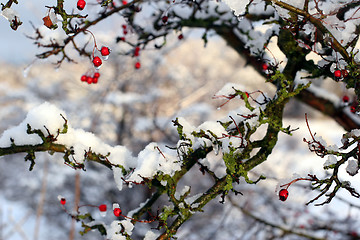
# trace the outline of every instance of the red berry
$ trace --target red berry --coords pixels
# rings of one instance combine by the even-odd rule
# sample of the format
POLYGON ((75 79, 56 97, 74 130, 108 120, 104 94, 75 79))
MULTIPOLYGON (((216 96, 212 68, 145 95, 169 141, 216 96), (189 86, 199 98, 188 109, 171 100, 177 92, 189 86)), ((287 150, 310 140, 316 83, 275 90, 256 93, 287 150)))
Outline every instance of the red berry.
POLYGON ((103 46, 100 51, 102 56, 108 56, 110 53, 110 49, 107 47, 103 46))
POLYGON ((99 72, 95 72, 93 77, 95 78, 99 78, 100 77, 100 73, 99 72))
POLYGON ((98 82, 98 78, 93 77, 95 78, 92 79, 92 83, 95 84, 98 82))
POLYGON ((287 197, 288 197, 289 193, 287 189, 281 189, 279 193, 279 199, 282 201, 286 201, 287 197))
POLYGON ((336 78, 340 78, 342 75, 342 74, 340 70, 336 70, 334 73, 334 75, 336 78))
POLYGON ((356 113, 356 107, 355 106, 351 106, 350 109, 350 110, 352 113, 356 113))
POLYGON ((83 10, 85 8, 86 2, 87 1, 82 0, 78 0, 77 5, 77 7, 79 10, 83 10))
MULTIPOLYGON (((244 92, 247 98, 249 98, 249 93, 248 92, 244 92)), ((242 99, 244 99, 242 95, 241 98, 242 99)))
POLYGON ((167 23, 168 19, 168 15, 167 17, 166 15, 162 17, 162 21, 163 23, 167 23))
POLYGON ((122 3, 124 5, 128 4, 127 3, 127 1, 123 0, 122 3))
POLYGON ((140 62, 136 62, 135 64, 135 68, 138 69, 142 66, 141 65, 140 62))
POLYGON ((119 37, 119 41, 125 41, 125 37, 119 37))
POLYGON ((114 208, 113 212, 116 217, 119 217, 120 216, 122 211, 121 210, 120 208, 114 208))
POLYGON ((127 27, 124 23, 122 26, 123 29, 126 29, 127 27))
POLYGON ((87 79, 87 83, 89 84, 93 83, 93 78, 88 76, 87 79))
POLYGON ((349 100, 349 96, 345 95, 344 95, 342 99, 344 103, 345 101, 345 103, 349 102, 350 98, 349 100))
POLYGON ((349 74, 347 70, 342 70, 341 72, 343 77, 346 78, 349 74))
POLYGON ((141 47, 136 47, 134 51, 134 56, 139 56, 140 48, 141 47))
POLYGON ((123 31, 124 36, 125 34, 126 36, 128 32, 125 28, 123 31))
POLYGON ((100 212, 104 212, 107 211, 107 206, 104 204, 100 204, 102 205, 98 205, 100 206, 98 207, 100 212))
POLYGON ((184 38, 183 34, 179 34, 181 35, 178 35, 178 39, 181 40, 184 38))
POLYGON ((66 199, 65 198, 61 198, 60 201, 61 204, 64 205, 66 204, 66 199))
POLYGON ((268 64, 264 63, 263 62, 262 67, 263 71, 266 71, 268 68, 268 64))
POLYGON ((99 58, 101 57, 95 56, 97 57, 94 57, 92 61, 94 66, 97 68, 101 66, 102 62, 103 61, 99 58))
POLYGON ((87 76, 86 75, 82 75, 81 78, 82 83, 83 82, 87 81, 87 76))

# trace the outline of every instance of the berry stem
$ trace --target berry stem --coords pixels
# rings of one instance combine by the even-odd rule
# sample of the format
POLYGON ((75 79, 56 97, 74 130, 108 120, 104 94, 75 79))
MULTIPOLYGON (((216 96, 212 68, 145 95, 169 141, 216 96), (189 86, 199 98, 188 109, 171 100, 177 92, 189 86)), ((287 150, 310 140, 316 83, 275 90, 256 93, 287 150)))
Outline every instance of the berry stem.
POLYGON ((95 55, 93 54, 95 54, 95 50, 96 48, 99 52, 100 51, 97 46, 96 39, 93 33, 90 31, 86 29, 83 31, 86 32, 90 33, 93 38, 94 44, 93 53, 92 51, 92 55, 93 59, 95 55))

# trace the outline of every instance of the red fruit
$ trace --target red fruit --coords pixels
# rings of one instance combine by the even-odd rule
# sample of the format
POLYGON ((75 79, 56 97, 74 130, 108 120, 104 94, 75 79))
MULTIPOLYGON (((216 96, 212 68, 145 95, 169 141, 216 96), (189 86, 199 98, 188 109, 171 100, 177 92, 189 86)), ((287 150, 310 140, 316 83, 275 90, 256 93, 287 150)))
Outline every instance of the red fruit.
POLYGON ((344 103, 345 101, 345 103, 349 102, 350 98, 349 100, 349 96, 345 95, 344 95, 342 99, 344 103))
POLYGON ((268 68, 268 64, 264 63, 263 62, 262 67, 263 71, 266 71, 268 68))
POLYGON ((289 193, 287 189, 281 189, 279 193, 279 199, 282 201, 286 201, 287 197, 288 197, 289 193))
MULTIPOLYGON (((244 92, 247 98, 249 98, 249 93, 248 92, 244 92)), ((244 99, 242 95, 241 98, 242 99, 244 99)))
POLYGON ((87 76, 86 75, 82 75, 81 78, 82 83, 83 82, 87 81, 87 76))
POLYGON ((100 77, 100 73, 99 72, 95 72, 93 77, 95 78, 99 78, 100 77))
POLYGON ((345 77, 346 78, 349 74, 347 70, 342 70, 341 72, 343 77, 345 77))
POLYGON ((126 29, 127 27, 124 23, 122 26, 123 29, 126 29))
POLYGON ((104 204, 100 204, 102 205, 98 205, 100 206, 98 207, 100 212, 104 212, 107 211, 107 206, 104 204))
POLYGON ((92 61, 94 66, 97 68, 101 66, 102 62, 103 61, 99 58, 101 57, 95 56, 97 57, 94 57, 92 61))
POLYGON ((119 37, 119 41, 125 41, 125 37, 119 37))
POLYGON ((102 56, 108 56, 110 53, 110 49, 107 47, 103 46, 100 51, 102 56))
POLYGON ((350 109, 350 110, 352 113, 356 113, 356 107, 355 106, 351 106, 350 109))
POLYGON ((87 1, 82 0, 78 0, 77 5, 77 7, 79 10, 83 10, 85 8, 86 2, 87 1))
POLYGON ((122 3, 124 5, 128 4, 127 3, 127 1, 123 0, 122 3))
POLYGON ((135 64, 135 68, 138 69, 142 66, 141 65, 140 62, 136 62, 135 64))
POLYGON ((95 79, 91 77, 87 77, 87 83, 89 84, 93 83, 93 79, 95 79))
POLYGON ((61 198, 60 201, 61 204, 64 205, 66 204, 66 199, 65 198, 61 198))
POLYGON ((124 36, 125 34, 126 36, 128 32, 125 28, 123 31, 124 36))
POLYGON ((120 216, 122 211, 121 210, 120 208, 114 208, 113 212, 116 217, 119 217, 120 216))
POLYGON ((98 82, 98 78, 93 77, 95 78, 92 79, 92 83, 95 84, 98 82))
POLYGON ((178 39, 181 40, 184 38, 183 35, 184 34, 180 34, 179 36, 178 34, 178 39))
POLYGON ((334 75, 336 78, 340 78, 342 75, 342 74, 340 70, 336 70, 334 73, 334 75))
POLYGON ((140 48, 141 47, 136 47, 134 51, 134 56, 139 56, 140 48))
POLYGON ((162 17, 162 21, 163 23, 167 23, 168 19, 168 15, 167 17, 166 15, 162 17))

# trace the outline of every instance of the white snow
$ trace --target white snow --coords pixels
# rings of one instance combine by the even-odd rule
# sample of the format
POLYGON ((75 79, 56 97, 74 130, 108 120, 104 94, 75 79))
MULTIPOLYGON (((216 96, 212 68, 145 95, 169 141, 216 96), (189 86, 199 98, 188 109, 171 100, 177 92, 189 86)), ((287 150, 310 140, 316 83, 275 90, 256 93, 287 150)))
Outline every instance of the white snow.
POLYGON ((235 93, 235 91, 234 89, 238 90, 242 90, 247 88, 243 85, 238 83, 226 83, 215 95, 214 97, 229 96, 235 93))
POLYGON ((190 191, 190 186, 184 186, 182 190, 179 192, 175 192, 175 195, 174 195, 176 199, 180 200, 180 198, 186 194, 186 193, 190 191))
POLYGON ((41 138, 36 134, 27 134, 27 123, 31 126, 32 130, 37 129, 41 130, 45 137, 49 135, 46 129, 47 128, 51 134, 56 135, 58 129, 63 130, 64 120, 60 114, 62 114, 66 119, 66 116, 64 112, 53 105, 46 102, 41 105, 33 109, 29 112, 24 120, 17 126, 4 131, 0 139, 0 147, 10 147, 11 143, 10 139, 14 139, 14 144, 19 145, 34 145, 42 143, 41 138))
MULTIPOLYGON (((128 178, 129 181, 140 182, 145 178, 151 178, 159 172, 165 174, 172 175, 181 168, 181 162, 178 161, 177 157, 161 151, 158 147, 156 143, 150 143, 144 150, 140 152, 137 158, 133 157, 131 152, 125 147, 120 145, 113 147, 103 142, 100 138, 96 137, 93 133, 87 132, 81 129, 74 129, 68 122, 68 130, 66 134, 61 134, 56 138, 56 143, 65 145, 69 148, 72 147, 74 151, 74 157, 79 164, 84 158, 84 152, 90 150, 97 154, 101 154, 105 156, 111 153, 107 158, 109 162, 115 165, 121 165, 126 170, 135 169, 128 178)), ((65 120, 60 116, 62 115, 66 118, 65 113, 52 104, 46 102, 35 108, 30 111, 23 122, 17 126, 9 129, 4 132, 0 139, 0 147, 10 147, 11 143, 10 139, 13 139, 15 145, 32 145, 41 144, 42 140, 38 135, 32 134, 28 135, 26 131, 28 123, 34 129, 40 129, 45 136, 49 136, 46 127, 52 135, 56 136, 58 130, 62 131, 65 120)), ((122 174, 122 170, 113 166, 115 182, 120 191, 122 188, 121 180, 122 174)))
POLYGON ((113 170, 114 180, 119 191, 121 191, 123 187, 123 183, 124 183, 122 179, 123 175, 122 169, 117 167, 113 167, 112 170, 113 170))
POLYGON ((157 234, 150 230, 151 231, 148 231, 145 235, 144 240, 153 240, 157 239, 157 238, 159 234, 157 234))
POLYGON ((359 165, 357 160, 348 160, 348 164, 346 168, 346 171, 349 175, 353 176, 357 174, 359 169, 359 165))
POLYGON ((246 6, 248 5, 250 1, 248 0, 224 0, 225 3, 233 10, 235 15, 237 16, 241 15, 245 13, 246 6))
POLYGON ((1 13, 1 15, 5 18, 10 22, 12 22, 16 17, 18 21, 20 20, 20 16, 19 15, 14 9, 10 8, 5 8, 1 13))
POLYGON ((324 164, 324 168, 326 168, 332 165, 337 163, 337 158, 333 155, 328 155, 328 157, 324 164))
POLYGON ((122 230, 126 233, 130 235, 132 234, 132 231, 134 227, 134 225, 132 224, 130 219, 125 219, 127 220, 122 220, 120 221, 116 220, 111 223, 110 226, 107 226, 107 238, 111 240, 125 240, 127 239, 126 236, 125 236, 121 234, 122 230))
POLYGON ((350 133, 350 136, 355 137, 359 137, 360 135, 360 129, 352 129, 350 133))
POLYGON ((172 176, 175 172, 181 169, 181 163, 176 157, 161 151, 156 143, 150 143, 138 154, 137 161, 137 165, 135 169, 127 179, 129 181, 138 182, 142 182, 144 178, 151 178, 159 172, 165 174, 172 176))

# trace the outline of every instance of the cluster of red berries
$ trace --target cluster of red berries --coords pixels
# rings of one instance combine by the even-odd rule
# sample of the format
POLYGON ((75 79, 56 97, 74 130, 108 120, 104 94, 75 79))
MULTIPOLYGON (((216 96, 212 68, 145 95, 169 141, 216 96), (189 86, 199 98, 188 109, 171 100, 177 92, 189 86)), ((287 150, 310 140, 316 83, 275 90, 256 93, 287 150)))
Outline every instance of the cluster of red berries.
POLYGON ((342 99, 344 106, 350 106, 350 112, 354 114, 359 114, 358 102, 356 100, 350 101, 350 97, 348 95, 344 95, 342 98, 342 99))
MULTIPOLYGON (((103 62, 102 61, 102 60, 106 61, 109 57, 111 51, 109 47, 105 46, 103 46, 99 49, 98 50, 94 34, 88 30, 85 30, 90 33, 94 39, 94 46, 92 54, 92 62, 95 69, 98 70, 101 66, 103 62), (100 51, 101 59, 99 56, 95 56, 95 53, 96 49, 99 53, 100 51)), ((86 82, 89 84, 93 83, 97 83, 100 76, 100 73, 96 72, 92 74, 85 74, 81 76, 81 80, 82 82, 86 82)))
POLYGON ((334 76, 336 81, 342 80, 342 79, 346 78, 349 74, 350 73, 346 70, 345 69, 341 70, 338 69, 334 71, 334 76))
MULTIPOLYGON (((139 57, 140 53, 140 48, 138 45, 136 48, 135 46, 134 53, 134 57, 139 57)), ((141 66, 140 60, 139 62, 138 60, 135 64, 135 69, 139 69, 141 66)))
MULTIPOLYGON (((113 206, 113 212, 114 216, 119 217, 123 217, 131 220, 134 221, 146 223, 150 223, 156 220, 158 218, 154 217, 153 219, 149 220, 138 220, 127 216, 122 214, 122 211, 118 203, 114 203, 113 206)), ((93 207, 98 208, 99 211, 101 216, 104 217, 106 216, 107 209, 107 205, 106 204, 102 204, 98 206, 94 205, 86 205, 78 206, 77 209, 87 206, 88 207, 93 207)), ((67 212, 66 207, 65 209, 66 199, 60 195, 58 197, 59 201, 62 206, 63 210, 71 216, 74 217, 74 215, 67 212)))
POLYGON ((127 35, 128 31, 127 29, 127 25, 123 24, 122 23, 123 34, 126 35, 127 35))
POLYGON ((82 75, 81 77, 81 81, 83 82, 87 82, 89 84, 95 84, 97 83, 100 76, 100 73, 98 72, 96 72, 91 75, 93 76, 86 74, 82 75))
MULTIPOLYGON (((140 55, 140 50, 141 50, 139 46, 136 46, 133 52, 133 56, 138 58, 140 55)), ((139 60, 138 59, 134 66, 136 68, 134 69, 139 69, 141 68, 141 64, 139 60)))
POLYGON ((138 45, 136 48, 135 46, 134 52, 134 56, 137 57, 140 55, 140 48, 138 45))
POLYGON ((109 48, 105 46, 102 46, 100 50, 101 57, 103 58, 101 59, 99 56, 94 56, 93 54, 93 59, 92 61, 95 68, 98 69, 100 68, 102 64, 102 60, 103 59, 105 61, 109 58, 110 52, 111 52, 109 48))
MULTIPOLYGON (((99 56, 95 56, 93 51, 93 57, 92 61, 93 65, 97 71, 101 66, 103 62, 102 61, 102 60, 106 61, 108 58, 111 52, 109 48, 105 46, 102 46, 100 50, 95 47, 94 48, 94 52, 96 48, 99 51, 101 55, 101 59, 99 56)), ((89 84, 95 84, 97 83, 100 76, 100 73, 96 71, 97 72, 89 71, 92 73, 87 73, 82 75, 81 77, 81 81, 83 82, 87 82, 89 84)))
POLYGON ((78 0, 77 3, 77 7, 80 11, 84 9, 86 5, 86 1, 84 0, 78 0))

